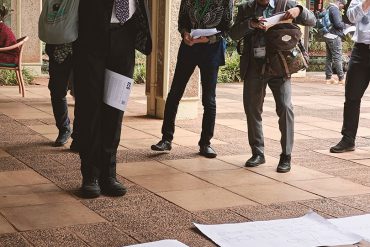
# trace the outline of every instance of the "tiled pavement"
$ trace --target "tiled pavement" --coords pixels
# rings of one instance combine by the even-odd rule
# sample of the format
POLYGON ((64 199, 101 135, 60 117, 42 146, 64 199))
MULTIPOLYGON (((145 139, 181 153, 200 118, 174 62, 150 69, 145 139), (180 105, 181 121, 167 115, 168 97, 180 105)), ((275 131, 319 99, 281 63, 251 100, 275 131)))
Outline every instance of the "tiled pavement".
MULTIPOLYGON (((118 178, 128 186, 130 192, 123 198, 101 197, 92 201, 78 198, 76 192, 80 184, 79 157, 69 151, 68 146, 61 148, 50 147, 57 134, 52 115, 47 86, 27 86, 27 98, 21 99, 15 87, 0 87, 0 246, 119 246, 170 238, 179 240, 190 246, 215 246, 192 227, 192 222, 207 223, 229 223, 303 216, 310 208, 327 218, 370 213, 370 95, 366 94, 362 103, 362 111, 356 151, 344 154, 329 154, 328 149, 340 139, 344 86, 324 84, 323 77, 311 76, 304 79, 293 79, 293 100, 295 108, 295 141, 292 172, 278 175, 275 171, 280 152, 279 133, 272 95, 268 90, 263 114, 267 164, 251 169, 242 168, 250 153, 247 143, 246 123, 242 103, 242 84, 219 85, 217 91, 218 113, 213 144, 219 155, 216 159, 210 160, 199 157, 197 153, 197 143, 200 131, 201 119, 177 121, 174 149, 170 153, 160 154, 150 151, 150 145, 158 141, 160 134, 161 120, 145 117, 146 107, 144 86, 136 84, 125 117, 118 157, 118 178)), ((73 113, 73 103, 69 110, 73 113)))

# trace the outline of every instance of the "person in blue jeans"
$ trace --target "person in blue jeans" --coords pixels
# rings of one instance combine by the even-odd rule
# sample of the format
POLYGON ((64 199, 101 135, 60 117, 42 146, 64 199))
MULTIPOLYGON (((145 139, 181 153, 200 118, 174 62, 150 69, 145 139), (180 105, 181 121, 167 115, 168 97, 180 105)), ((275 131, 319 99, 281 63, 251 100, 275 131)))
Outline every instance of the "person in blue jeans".
POLYGON ((232 25, 232 18, 233 0, 227 0, 213 1, 211 0, 182 0, 179 13, 178 28, 183 40, 179 49, 176 67, 174 76, 170 91, 167 98, 164 114, 164 119, 162 127, 162 138, 157 144, 150 146, 153 151, 170 151, 172 147, 171 144, 175 130, 175 120, 179 104, 187 84, 196 67, 198 66, 201 74, 202 94, 202 102, 204 109, 202 125, 202 132, 198 144, 200 148, 199 154, 208 158, 215 158, 217 154, 210 145, 210 141, 213 136, 214 132, 216 113, 216 86, 219 67, 225 64, 225 42, 224 37, 226 33, 232 25), (202 37, 195 39, 190 35, 191 29, 197 29, 200 28, 204 29, 213 28, 217 28, 221 33, 208 37, 202 37))
POLYGON ((73 69, 73 50, 72 43, 68 43, 66 44, 57 45, 51 44, 46 44, 45 49, 46 52, 49 57, 49 75, 50 77, 48 87, 50 91, 52 107, 55 120, 59 133, 54 143, 56 147, 62 146, 67 143, 72 133, 73 141, 71 145, 71 151, 78 151, 77 130, 77 120, 75 116, 73 127, 73 134, 70 125, 70 120, 68 114, 68 106, 66 97, 68 89, 68 85, 70 82, 73 69))
POLYGON ((347 15, 350 21, 356 25, 356 30, 353 39, 355 43, 350 59, 348 71, 346 77, 345 94, 345 98, 343 114, 343 123, 341 132, 342 138, 338 144, 330 148, 330 153, 341 153, 355 150, 355 141, 359 123, 361 100, 370 82, 370 0, 352 0, 347 11, 347 15))
POLYGON ((330 12, 329 13, 329 17, 331 25, 328 33, 324 35, 326 46, 326 62, 325 66, 326 82, 328 84, 344 84, 344 75, 342 57, 342 38, 344 37, 343 30, 345 28, 345 24, 342 20, 342 16, 341 11, 344 7, 347 1, 343 0, 338 0, 329 5, 326 11, 330 12), (334 68, 338 77, 338 81, 332 78, 333 72, 334 68))

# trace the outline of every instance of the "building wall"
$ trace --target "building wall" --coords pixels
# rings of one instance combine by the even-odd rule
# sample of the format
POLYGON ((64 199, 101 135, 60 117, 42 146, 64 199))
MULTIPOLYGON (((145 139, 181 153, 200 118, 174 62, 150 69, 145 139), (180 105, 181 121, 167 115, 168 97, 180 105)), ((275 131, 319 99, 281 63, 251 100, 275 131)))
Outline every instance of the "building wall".
POLYGON ((24 65, 31 68, 37 73, 41 73, 42 55, 42 48, 40 40, 38 38, 38 20, 41 10, 41 0, 11 0, 11 6, 14 11, 11 17, 11 26, 17 38, 29 36, 29 41, 25 44, 23 56, 23 61, 24 65))

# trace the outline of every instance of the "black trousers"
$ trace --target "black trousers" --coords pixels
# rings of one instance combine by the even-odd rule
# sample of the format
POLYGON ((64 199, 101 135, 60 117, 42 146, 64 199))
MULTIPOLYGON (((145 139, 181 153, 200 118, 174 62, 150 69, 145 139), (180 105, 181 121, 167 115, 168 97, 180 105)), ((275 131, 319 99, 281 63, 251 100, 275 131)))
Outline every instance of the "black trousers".
POLYGON ((116 176, 116 156, 120 138, 122 121, 124 112, 103 103, 104 82, 105 68, 131 78, 133 77, 135 61, 135 54, 134 43, 136 35, 136 31, 135 24, 130 20, 121 26, 117 24, 111 25, 109 35, 110 42, 107 48, 107 53, 86 49, 87 46, 77 41, 75 54, 77 58, 75 93, 79 121, 80 123, 80 147, 81 169, 83 179, 90 179, 94 178, 103 179, 116 176))
POLYGON ((370 78, 370 46, 360 43, 356 43, 354 47, 352 52, 351 57, 349 64, 349 68, 346 76, 345 95, 344 111, 343 116, 343 122, 342 133, 343 137, 346 141, 354 143, 356 137, 359 121, 361 100, 369 84, 370 78))
POLYGON ((48 87, 50 91, 52 107, 54 116, 56 123, 57 128, 62 131, 70 130, 70 120, 68 116, 68 107, 67 103, 66 96, 68 89, 68 85, 70 77, 72 72, 73 66, 72 56, 70 55, 61 63, 56 62, 53 55, 56 45, 46 44, 45 50, 49 58, 49 75, 50 77, 48 87))
POLYGON ((218 61, 212 61, 212 54, 210 60, 208 56, 202 59, 202 51, 215 50, 215 59, 219 59, 217 53, 222 53, 224 50, 219 51, 222 43, 214 45, 214 48, 206 44, 200 44, 190 47, 182 43, 179 50, 177 62, 173 80, 167 99, 165 106, 164 119, 162 127, 162 140, 172 141, 175 130, 175 121, 178 109, 179 103, 184 93, 187 84, 197 65, 200 69, 202 90, 202 104, 204 108, 201 137, 198 144, 201 146, 206 145, 210 145, 210 141, 214 134, 215 121, 216 115, 216 88, 218 72, 219 68, 218 61))

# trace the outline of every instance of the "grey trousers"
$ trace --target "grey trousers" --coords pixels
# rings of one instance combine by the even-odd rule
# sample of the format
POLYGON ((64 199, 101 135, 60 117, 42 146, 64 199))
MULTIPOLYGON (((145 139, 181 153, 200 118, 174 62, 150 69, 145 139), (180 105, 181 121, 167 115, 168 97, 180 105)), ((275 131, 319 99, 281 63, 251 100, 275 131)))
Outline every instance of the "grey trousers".
POLYGON ((337 75, 339 80, 343 80, 344 78, 343 66, 342 57, 342 42, 340 37, 336 37, 338 38, 332 39, 325 38, 326 48, 326 60, 325 69, 326 79, 331 79, 331 78, 333 74, 333 69, 335 69, 337 75))
POLYGON ((291 83, 290 79, 278 78, 262 78, 255 72, 259 70, 250 69, 246 76, 244 83, 243 98, 244 107, 247 118, 249 144, 253 154, 264 154, 264 140, 262 124, 262 117, 264 98, 266 94, 266 86, 268 85, 272 92, 276 103, 276 112, 279 118, 278 122, 281 135, 281 141, 280 139, 283 154, 290 155, 292 151, 294 136, 294 121, 293 106, 291 102, 291 83))

